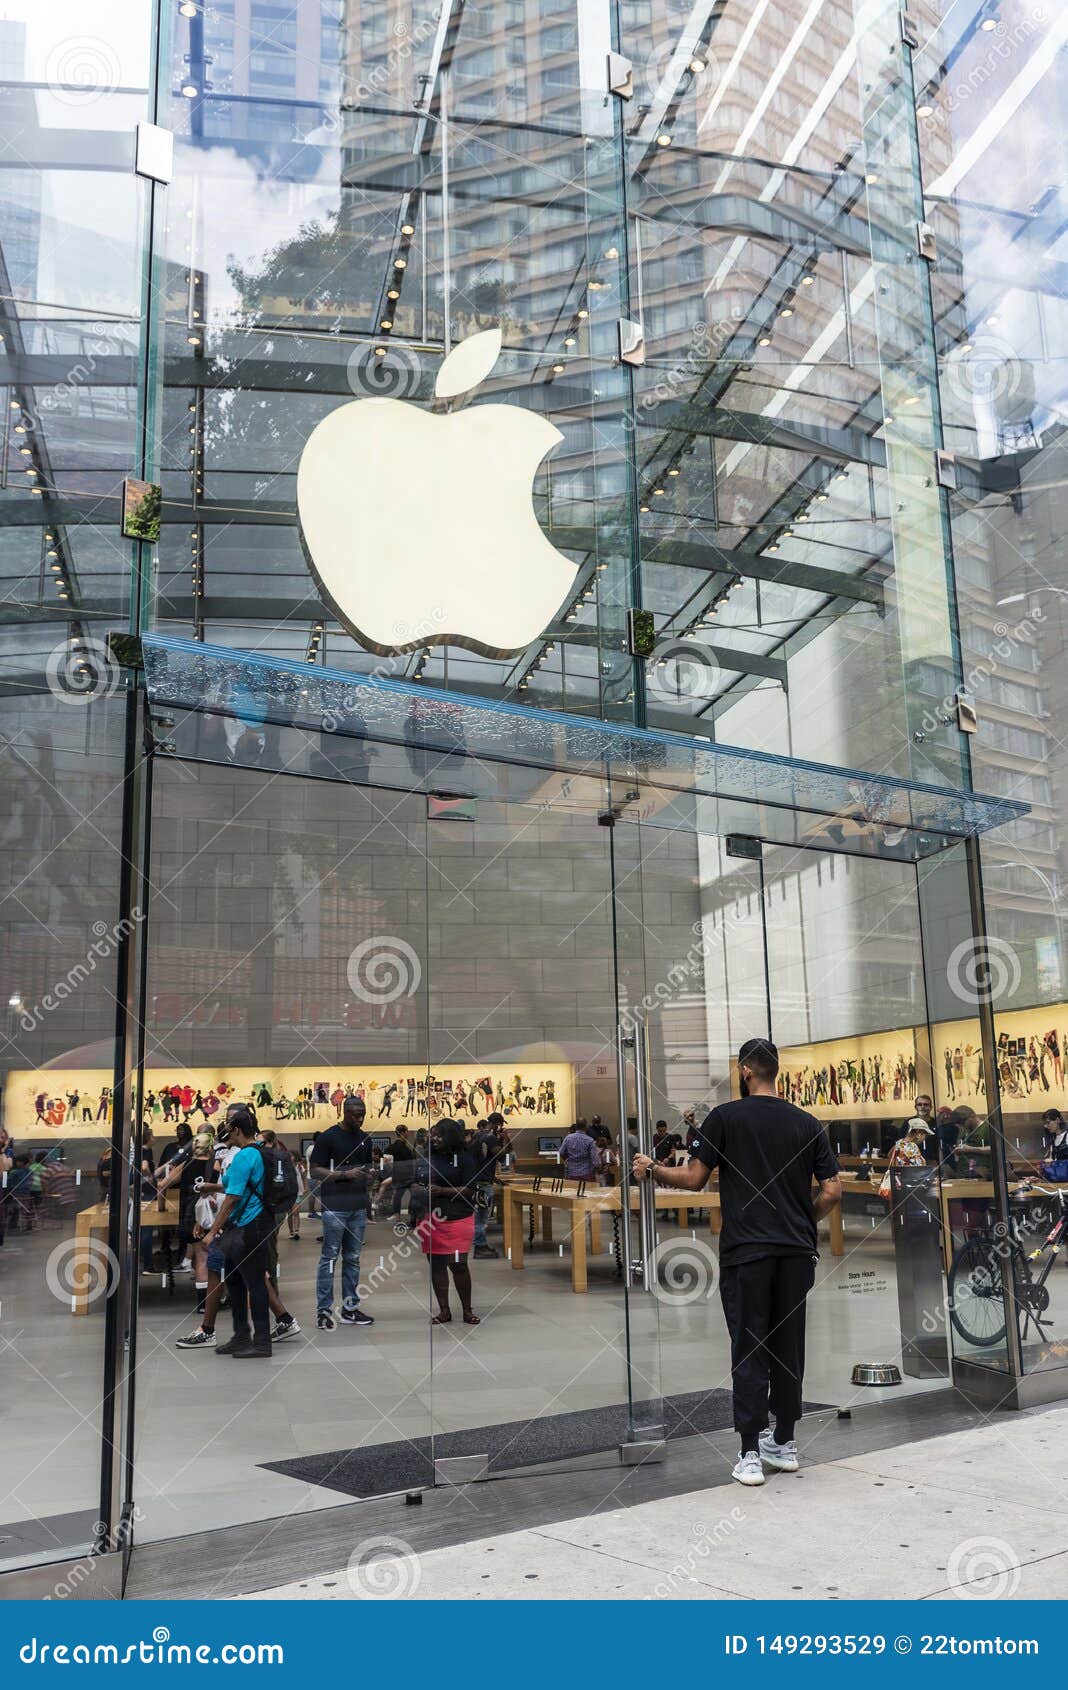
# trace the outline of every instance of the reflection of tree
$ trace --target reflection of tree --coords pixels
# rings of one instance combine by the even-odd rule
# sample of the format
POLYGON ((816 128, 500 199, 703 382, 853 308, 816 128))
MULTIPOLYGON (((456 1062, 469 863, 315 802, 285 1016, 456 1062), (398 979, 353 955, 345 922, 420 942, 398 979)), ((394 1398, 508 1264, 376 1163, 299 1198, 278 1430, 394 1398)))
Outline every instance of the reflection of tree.
POLYGON ((137 502, 127 509, 124 517, 123 530, 126 537, 155 543, 159 539, 162 503, 162 487, 153 483, 137 502))
POLYGON ((258 268, 250 270, 231 258, 226 269, 241 300, 238 328, 288 327, 346 328, 353 332, 369 332, 383 272, 383 256, 374 250, 367 229, 360 233, 340 226, 341 211, 335 211, 324 221, 304 222, 294 237, 275 245, 258 268))

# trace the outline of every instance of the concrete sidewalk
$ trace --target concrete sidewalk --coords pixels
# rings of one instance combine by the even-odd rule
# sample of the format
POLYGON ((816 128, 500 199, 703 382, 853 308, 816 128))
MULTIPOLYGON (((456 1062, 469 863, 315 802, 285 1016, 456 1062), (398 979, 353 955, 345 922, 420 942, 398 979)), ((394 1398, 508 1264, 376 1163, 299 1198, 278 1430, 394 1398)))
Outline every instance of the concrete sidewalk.
MULTIPOLYGON (((515 1598, 732 1599, 1061 1598, 1068 1582, 1068 1408, 1051 1408, 980 1427, 803 1468, 798 1475, 770 1474, 763 1488, 747 1489, 726 1480, 707 1489, 416 1554, 399 1536, 356 1541, 348 1564, 336 1572, 248 1594, 265 1599, 515 1598)), ((816 1426, 807 1433, 810 1446, 821 1436, 816 1426)))

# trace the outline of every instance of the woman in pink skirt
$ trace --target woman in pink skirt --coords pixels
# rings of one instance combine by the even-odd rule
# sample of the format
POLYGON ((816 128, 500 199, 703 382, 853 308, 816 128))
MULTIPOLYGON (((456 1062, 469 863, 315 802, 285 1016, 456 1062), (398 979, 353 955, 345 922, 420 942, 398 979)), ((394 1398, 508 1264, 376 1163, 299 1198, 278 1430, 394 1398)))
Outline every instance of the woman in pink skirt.
POLYGON ((472 1284, 468 1256, 473 1244, 475 1221, 475 1194, 478 1171, 473 1157, 466 1147, 462 1126, 446 1118, 436 1123, 430 1133, 429 1176, 429 1215, 418 1227, 423 1249, 429 1260, 432 1286, 439 1310, 431 1323, 438 1326, 452 1321, 449 1299, 449 1278, 450 1272, 461 1302, 463 1322, 472 1326, 480 1323, 471 1306, 472 1284))

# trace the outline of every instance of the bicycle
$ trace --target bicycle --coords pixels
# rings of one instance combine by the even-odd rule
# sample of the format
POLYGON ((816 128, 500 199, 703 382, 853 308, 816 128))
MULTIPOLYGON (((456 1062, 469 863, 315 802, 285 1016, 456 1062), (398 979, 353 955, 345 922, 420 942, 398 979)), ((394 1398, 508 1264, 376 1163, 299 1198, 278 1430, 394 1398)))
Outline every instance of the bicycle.
POLYGON ((948 1284, 948 1300, 951 1322, 964 1341, 977 1348, 988 1348, 1004 1340, 1006 1333, 1003 1269, 1006 1258, 1011 1262, 1016 1304, 1023 1318, 1021 1341, 1025 1339, 1032 1325, 1039 1339, 1045 1337, 1052 1322, 1042 1320, 1051 1302, 1047 1282, 1068 1228, 1068 1200, 1064 1191, 1028 1183, 1011 1198, 1009 1222, 989 1225, 967 1239, 951 1261, 948 1284), (1042 1245, 1026 1253, 1021 1236, 1026 1197, 1036 1191, 1056 1199, 1061 1213, 1042 1245), (1046 1256, 1037 1279, 1032 1266, 1046 1256))

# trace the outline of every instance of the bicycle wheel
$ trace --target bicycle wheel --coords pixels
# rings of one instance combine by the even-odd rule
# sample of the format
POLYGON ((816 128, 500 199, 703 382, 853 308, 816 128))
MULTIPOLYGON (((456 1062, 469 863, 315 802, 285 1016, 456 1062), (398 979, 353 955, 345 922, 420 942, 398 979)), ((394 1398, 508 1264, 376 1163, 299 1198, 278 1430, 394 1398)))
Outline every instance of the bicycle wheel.
POLYGON ((1003 1340, 1006 1333, 1003 1294, 1001 1259, 997 1248, 989 1238, 974 1237, 967 1240, 952 1260, 949 1277, 949 1307, 952 1324, 963 1339, 973 1347, 989 1347, 1003 1340))

